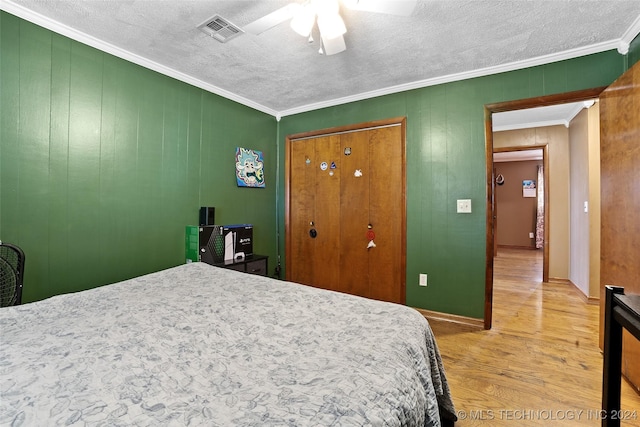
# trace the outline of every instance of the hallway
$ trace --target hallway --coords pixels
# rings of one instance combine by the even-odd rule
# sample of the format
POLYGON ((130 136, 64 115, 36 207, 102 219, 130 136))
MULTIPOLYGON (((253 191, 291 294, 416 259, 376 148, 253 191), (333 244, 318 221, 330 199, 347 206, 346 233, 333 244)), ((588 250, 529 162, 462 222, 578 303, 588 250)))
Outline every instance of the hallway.
MULTIPOLYGON (((501 249, 495 259, 494 275, 493 327, 490 331, 479 330, 468 326, 430 319, 444 363, 459 419, 455 426, 532 426, 536 425, 599 426, 601 422, 599 416, 601 404, 602 358, 598 345, 599 306, 586 304, 572 285, 542 282, 542 252, 534 250, 501 249)), ((623 379, 622 392, 623 426, 640 426, 640 396, 623 379)))

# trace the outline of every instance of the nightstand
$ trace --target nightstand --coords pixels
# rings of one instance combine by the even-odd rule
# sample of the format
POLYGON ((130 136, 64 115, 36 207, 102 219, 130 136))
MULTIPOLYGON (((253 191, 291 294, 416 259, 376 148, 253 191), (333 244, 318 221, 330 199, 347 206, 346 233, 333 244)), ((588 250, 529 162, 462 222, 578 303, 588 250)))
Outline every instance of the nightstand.
POLYGON ((268 274, 268 256, 255 254, 242 259, 236 260, 230 260, 219 263, 213 263, 212 265, 219 267, 226 268, 246 273, 267 276, 268 274))

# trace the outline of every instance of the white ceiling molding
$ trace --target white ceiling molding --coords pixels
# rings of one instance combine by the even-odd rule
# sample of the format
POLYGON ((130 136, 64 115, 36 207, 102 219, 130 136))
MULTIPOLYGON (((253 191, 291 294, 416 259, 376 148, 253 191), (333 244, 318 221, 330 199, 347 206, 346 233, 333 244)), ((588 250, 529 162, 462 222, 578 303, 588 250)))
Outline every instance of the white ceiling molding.
POLYGON ((497 152, 494 152, 493 159, 495 163, 506 162, 522 161, 541 160, 543 159, 543 149, 523 149, 525 150, 497 152))
POLYGON ((600 43, 580 48, 534 58, 522 61, 460 73, 448 75, 431 79, 422 80, 406 84, 394 86, 377 90, 346 97, 334 99, 329 101, 311 104, 286 110, 280 112, 281 116, 287 116, 362 100, 395 93, 463 80, 486 76, 505 72, 523 69, 565 60, 616 49, 619 45, 619 40, 612 40, 612 41, 600 43))
POLYGON ((187 74, 106 42, 19 5, 10 0, 0 0, 0 9, 40 26, 115 56, 197 87, 272 116, 278 120, 282 117, 363 100, 390 94, 458 81, 537 66, 616 49, 620 52, 627 51, 631 42, 640 32, 640 15, 633 23, 621 38, 520 61, 427 79, 415 81, 347 96, 309 104, 287 109, 274 109, 235 93, 204 81, 187 74))
POLYGON ((567 121, 566 127, 568 128, 571 122, 583 109, 588 108, 593 105, 594 101, 592 99, 591 101, 587 101, 576 103, 576 105, 569 112, 569 113, 566 118, 566 123, 567 121))
POLYGON ((617 49, 620 54, 625 55, 628 53, 630 46, 630 44, 622 40, 621 40, 617 49))
POLYGON ((594 104, 594 100, 539 107, 492 114, 492 128, 494 132, 562 125, 568 129, 571 122, 584 108, 589 108, 594 104))
POLYGON ((562 119, 558 119, 556 120, 536 121, 522 122, 515 124, 505 125, 501 125, 493 126, 493 131, 496 132, 533 128, 553 126, 558 126, 560 125, 568 128, 569 124, 566 120, 562 119))
POLYGON ((626 55, 629 50, 630 44, 640 33, 640 15, 632 24, 622 36, 619 42, 618 51, 621 54, 626 55))
POLYGON ((69 27, 49 18, 27 9, 8 0, 0 0, 0 9, 19 17, 30 22, 84 44, 146 68, 189 84, 257 110, 276 117, 278 112, 250 100, 163 65, 98 39, 92 36, 69 27))

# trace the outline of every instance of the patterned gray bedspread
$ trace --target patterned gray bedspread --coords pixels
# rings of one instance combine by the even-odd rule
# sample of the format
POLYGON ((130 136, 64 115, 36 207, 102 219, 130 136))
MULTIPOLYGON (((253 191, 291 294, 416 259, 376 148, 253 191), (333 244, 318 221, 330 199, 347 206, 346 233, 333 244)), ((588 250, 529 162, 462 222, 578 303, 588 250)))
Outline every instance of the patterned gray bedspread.
POLYGON ((428 322, 416 311, 406 307, 217 268, 201 263, 192 263, 84 292, 57 296, 38 302, 0 310, 0 425, 49 426, 63 425, 125 426, 439 426, 439 411, 452 418, 454 411, 438 351, 428 322))

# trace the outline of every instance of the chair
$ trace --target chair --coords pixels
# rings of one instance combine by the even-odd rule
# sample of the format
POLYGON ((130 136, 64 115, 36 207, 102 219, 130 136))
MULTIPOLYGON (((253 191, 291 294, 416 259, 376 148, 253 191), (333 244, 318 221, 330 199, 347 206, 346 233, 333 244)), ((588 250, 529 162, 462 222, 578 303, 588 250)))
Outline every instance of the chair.
POLYGON ((25 256, 24 252, 18 247, 11 244, 0 242, 0 307, 12 306, 21 304, 25 256))
POLYGON ((636 339, 640 340, 640 295, 625 295, 623 287, 606 285, 605 297, 603 367, 602 398, 602 410, 600 414, 603 427, 618 427, 625 417, 620 415, 622 355, 623 345, 623 328, 631 333, 636 339))

